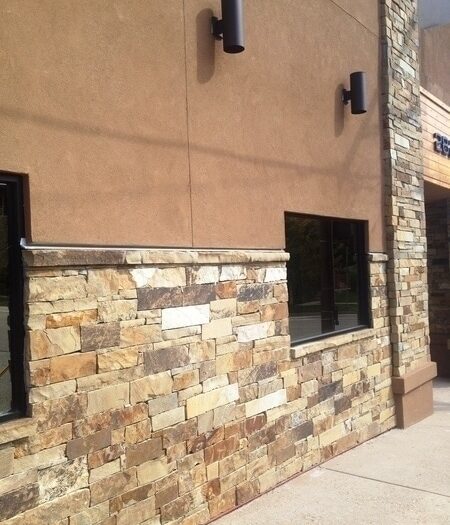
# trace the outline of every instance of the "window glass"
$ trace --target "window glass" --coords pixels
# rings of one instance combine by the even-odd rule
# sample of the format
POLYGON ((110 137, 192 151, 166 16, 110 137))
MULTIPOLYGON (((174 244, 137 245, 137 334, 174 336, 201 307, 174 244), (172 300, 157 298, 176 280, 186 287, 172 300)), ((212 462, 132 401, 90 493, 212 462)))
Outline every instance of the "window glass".
POLYGON ((363 228, 362 223, 325 218, 286 214, 286 248, 290 255, 288 266, 288 278, 290 325, 291 338, 293 342, 315 338, 337 331, 347 330, 367 324, 367 303, 363 292, 367 289, 367 283, 362 283, 365 279, 365 270, 363 262, 363 228))
POLYGON ((5 185, 0 185, 0 416, 5 414, 10 411, 12 404, 12 388, 10 364, 10 355, 8 331, 9 303, 8 278, 8 225, 7 202, 7 193, 5 185))

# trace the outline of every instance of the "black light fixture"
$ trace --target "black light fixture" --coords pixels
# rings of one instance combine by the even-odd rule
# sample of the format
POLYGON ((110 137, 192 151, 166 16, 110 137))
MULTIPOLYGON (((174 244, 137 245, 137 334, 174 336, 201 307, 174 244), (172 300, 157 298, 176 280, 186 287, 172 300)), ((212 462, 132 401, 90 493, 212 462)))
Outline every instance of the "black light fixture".
POLYGON ((351 110, 352 114, 362 114, 367 112, 367 80, 365 72, 360 71, 351 73, 350 78, 350 90, 344 89, 342 97, 344 104, 347 105, 351 100, 351 110))
POLYGON ((223 40, 223 46, 224 52, 233 54, 245 51, 245 34, 244 27, 243 0, 221 0, 222 16, 221 21, 216 17, 212 17, 212 33, 216 39, 223 40))

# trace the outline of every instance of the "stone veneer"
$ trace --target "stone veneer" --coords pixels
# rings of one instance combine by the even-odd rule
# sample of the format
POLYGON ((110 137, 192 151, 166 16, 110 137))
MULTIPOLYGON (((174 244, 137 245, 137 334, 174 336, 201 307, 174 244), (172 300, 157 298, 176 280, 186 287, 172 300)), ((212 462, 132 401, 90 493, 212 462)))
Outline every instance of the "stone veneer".
MULTIPOLYGON (((427 255, 424 198, 419 74, 417 0, 381 0, 381 23, 383 50, 383 113, 384 135, 386 241, 388 257, 388 285, 390 305, 391 335, 393 354, 393 375, 406 380, 423 367, 429 367, 429 342, 427 270, 427 255)), ((403 379, 394 383, 397 403, 405 417, 399 424, 405 426, 423 417, 419 414, 410 419, 407 413, 420 402, 423 407, 423 415, 427 415, 432 408, 431 376, 424 375, 427 386, 418 389, 416 384, 415 392, 405 392, 403 379)))
POLYGON ((371 309, 374 327, 317 342, 289 348, 285 252, 204 251, 34 250, 25 252, 27 382, 29 386, 29 418, 0 424, 0 520, 4 525, 87 524, 117 525, 175 523, 184 525, 205 523, 266 491, 284 480, 395 426, 385 255, 370 255, 371 309))
POLYGON ((429 305, 431 357, 437 362, 437 370, 440 376, 450 377, 450 328, 449 324, 450 314, 450 260, 449 256, 450 222, 450 203, 448 199, 426 203, 428 253, 429 285, 429 305))

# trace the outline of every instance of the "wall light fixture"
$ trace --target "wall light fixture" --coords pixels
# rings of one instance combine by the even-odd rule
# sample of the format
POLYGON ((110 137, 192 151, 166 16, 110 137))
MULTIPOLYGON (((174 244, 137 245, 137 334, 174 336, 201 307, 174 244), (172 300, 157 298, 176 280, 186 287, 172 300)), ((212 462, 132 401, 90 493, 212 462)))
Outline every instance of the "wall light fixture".
POLYGON ((344 104, 347 105, 351 100, 351 114, 362 114, 367 112, 367 76, 365 72, 360 71, 351 73, 350 78, 350 90, 344 89, 342 97, 344 104))
POLYGON ((243 0, 221 0, 222 16, 221 21, 216 17, 212 17, 212 33, 216 39, 223 40, 223 46, 224 52, 233 54, 245 51, 245 32, 244 27, 243 0))

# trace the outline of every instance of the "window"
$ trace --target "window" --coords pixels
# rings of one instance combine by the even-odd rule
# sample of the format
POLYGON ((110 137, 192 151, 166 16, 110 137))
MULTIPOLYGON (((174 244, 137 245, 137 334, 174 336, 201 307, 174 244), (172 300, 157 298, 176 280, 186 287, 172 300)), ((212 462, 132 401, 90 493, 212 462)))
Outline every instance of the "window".
POLYGON ((286 249, 291 254, 287 267, 287 273, 289 296, 289 322, 292 343, 319 338, 332 333, 352 330, 368 326, 368 291, 364 236, 365 223, 361 221, 352 221, 294 214, 288 213, 286 217, 286 249))
POLYGON ((23 292, 22 269, 20 247, 23 223, 22 216, 22 192, 19 178, 0 171, 0 421, 23 414, 25 407, 25 392, 23 366, 23 340, 24 336, 23 321, 23 292))

